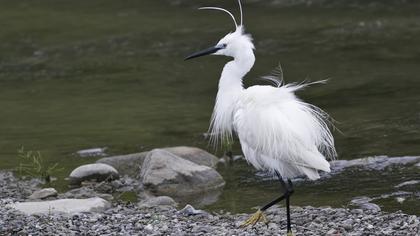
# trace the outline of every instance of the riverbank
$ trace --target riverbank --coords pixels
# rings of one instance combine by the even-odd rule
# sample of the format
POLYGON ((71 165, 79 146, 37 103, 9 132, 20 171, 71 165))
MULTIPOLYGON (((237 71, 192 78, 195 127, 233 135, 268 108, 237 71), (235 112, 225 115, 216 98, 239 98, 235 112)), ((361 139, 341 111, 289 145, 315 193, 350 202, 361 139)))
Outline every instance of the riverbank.
MULTIPOLYGON (((238 227, 249 215, 245 214, 235 214, 215 212, 207 212, 182 206, 175 208, 170 206, 150 207, 142 207, 135 203, 114 202, 106 209, 100 211, 66 214, 52 212, 48 214, 27 215, 10 207, 11 202, 24 201, 28 193, 37 189, 35 180, 19 180, 8 172, 0 172, 0 176, 2 184, 0 194, 0 235, 285 235, 286 221, 285 210, 280 207, 271 208, 267 213, 268 224, 260 223, 253 227, 243 228, 238 227)), ((293 227, 295 235, 418 235, 420 231, 420 216, 409 215, 399 212, 391 213, 370 211, 359 209, 351 209, 308 206, 304 207, 292 207, 292 214, 293 227)))

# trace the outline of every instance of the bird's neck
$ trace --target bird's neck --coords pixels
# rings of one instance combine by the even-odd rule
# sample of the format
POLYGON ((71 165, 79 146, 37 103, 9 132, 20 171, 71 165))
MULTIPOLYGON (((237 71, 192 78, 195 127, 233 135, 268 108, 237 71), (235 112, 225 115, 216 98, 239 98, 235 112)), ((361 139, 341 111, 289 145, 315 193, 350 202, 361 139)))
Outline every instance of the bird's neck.
POLYGON ((255 58, 252 53, 252 58, 236 58, 225 65, 222 72, 221 77, 219 81, 219 87, 218 94, 231 91, 239 91, 243 89, 242 81, 244 76, 249 72, 255 62, 255 58))
POLYGON ((232 138, 233 128, 233 117, 236 107, 239 98, 243 89, 243 78, 251 69, 255 61, 255 57, 251 49, 248 53, 244 52, 243 55, 236 57, 225 65, 223 69, 219 83, 219 86, 211 123, 210 131, 215 142, 221 141, 223 142, 228 141, 232 138))

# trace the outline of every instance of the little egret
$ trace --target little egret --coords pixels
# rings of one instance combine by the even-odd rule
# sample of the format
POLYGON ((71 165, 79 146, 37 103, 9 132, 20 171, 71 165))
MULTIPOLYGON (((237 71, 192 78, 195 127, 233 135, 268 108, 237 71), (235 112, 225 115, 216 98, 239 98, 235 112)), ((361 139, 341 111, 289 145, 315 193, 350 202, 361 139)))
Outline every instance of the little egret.
POLYGON ((311 83, 289 84, 283 84, 281 68, 277 73, 265 78, 276 82, 276 86, 257 85, 246 88, 243 87, 243 78, 253 66, 255 61, 254 48, 251 36, 244 32, 242 8, 240 0, 238 0, 241 17, 239 25, 232 13, 225 9, 217 7, 203 7, 198 9, 222 11, 230 15, 235 24, 235 31, 227 34, 214 46, 187 56, 186 60, 210 54, 227 56, 234 58, 225 65, 220 77, 216 102, 211 120, 210 130, 214 142, 231 140, 235 131, 239 138, 242 150, 247 161, 257 169, 267 171, 278 178, 284 192, 281 196, 262 207, 243 224, 243 226, 253 225, 259 221, 266 220, 263 212, 273 205, 285 199, 286 203, 287 225, 287 234, 292 235, 290 215, 290 197, 294 192, 291 178, 304 175, 313 180, 320 178, 318 171, 330 172, 330 165, 326 157, 334 158, 336 154, 333 137, 328 127, 329 123, 329 116, 318 107, 304 102, 296 97, 294 92, 307 87, 311 83))

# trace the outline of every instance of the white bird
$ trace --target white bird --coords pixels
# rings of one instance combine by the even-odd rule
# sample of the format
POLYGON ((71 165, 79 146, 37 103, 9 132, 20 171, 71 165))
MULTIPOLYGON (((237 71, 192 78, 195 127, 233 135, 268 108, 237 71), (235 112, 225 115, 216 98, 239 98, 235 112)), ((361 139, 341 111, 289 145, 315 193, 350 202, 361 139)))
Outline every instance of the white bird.
POLYGON ((243 79, 253 66, 255 61, 254 46, 251 36, 244 31, 241 2, 238 0, 241 15, 240 24, 236 22, 234 15, 225 9, 217 7, 203 7, 198 9, 213 10, 220 10, 230 15, 234 22, 236 29, 222 38, 216 45, 188 56, 185 60, 210 54, 232 57, 233 59, 224 66, 219 82, 216 102, 211 120, 210 131, 213 136, 213 141, 218 142, 232 139, 234 131, 239 138, 242 150, 247 161, 253 165, 256 169, 268 171, 277 176, 284 190, 284 194, 261 208, 242 225, 254 224, 261 220, 265 220, 264 211, 276 203, 284 199, 286 200, 287 214, 287 229, 288 235, 292 234, 291 228, 289 199, 293 191, 291 179, 295 177, 304 175, 313 181, 320 177, 318 171, 330 172, 330 165, 326 157, 334 158, 336 154, 333 137, 328 127, 329 117, 324 111, 313 105, 304 102, 295 96, 294 92, 307 87, 311 83, 289 84, 283 84, 281 69, 276 75, 272 75, 265 78, 276 82, 276 86, 260 85, 251 86, 245 89, 243 85, 243 79))

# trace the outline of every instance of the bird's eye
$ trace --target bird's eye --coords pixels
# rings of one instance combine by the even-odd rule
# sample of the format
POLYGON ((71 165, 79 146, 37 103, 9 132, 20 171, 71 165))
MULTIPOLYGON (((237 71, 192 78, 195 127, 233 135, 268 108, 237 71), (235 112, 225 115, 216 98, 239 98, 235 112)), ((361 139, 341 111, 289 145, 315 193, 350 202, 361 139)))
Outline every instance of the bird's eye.
POLYGON ((224 48, 228 47, 227 46, 227 44, 225 43, 220 45, 224 48))

